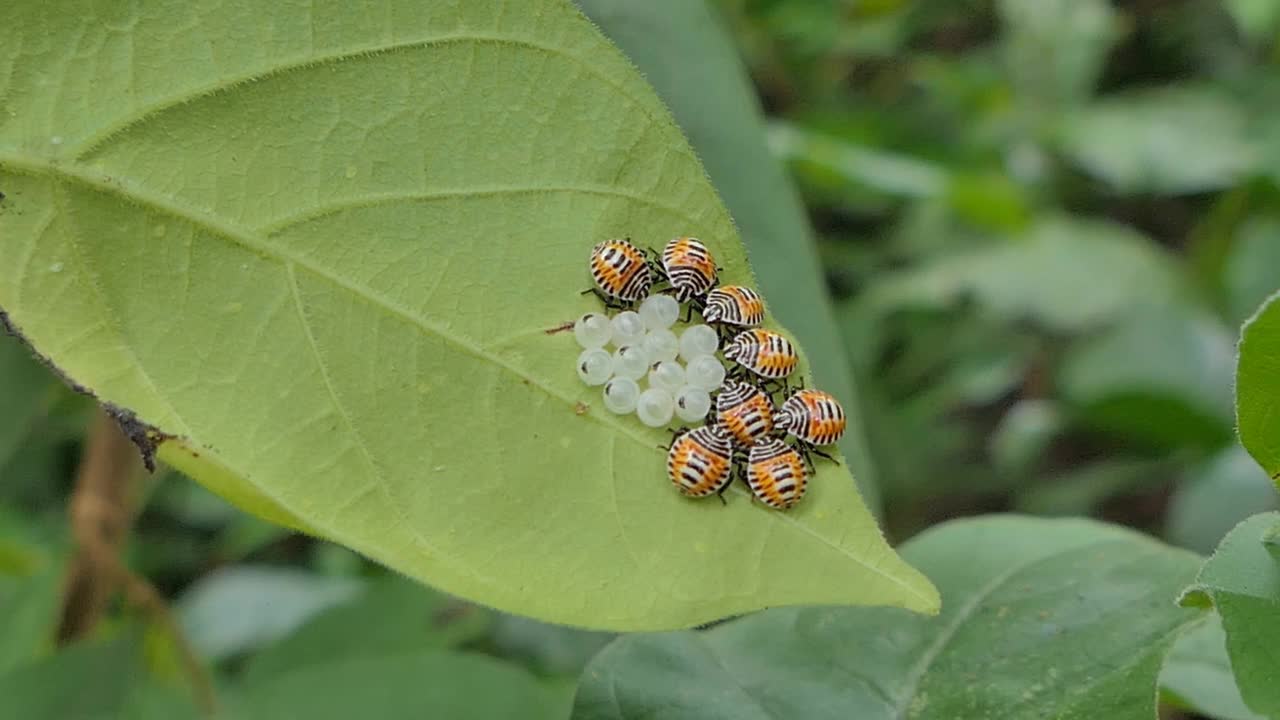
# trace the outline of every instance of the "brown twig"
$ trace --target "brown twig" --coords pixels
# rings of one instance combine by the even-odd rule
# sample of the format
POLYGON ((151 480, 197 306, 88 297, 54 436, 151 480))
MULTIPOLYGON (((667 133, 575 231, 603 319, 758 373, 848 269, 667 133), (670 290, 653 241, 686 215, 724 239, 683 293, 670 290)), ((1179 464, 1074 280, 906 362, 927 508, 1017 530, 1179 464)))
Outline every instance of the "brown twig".
POLYGON ((76 554, 71 563, 66 583, 58 639, 63 644, 86 636, 99 624, 112 597, 122 591, 127 601, 148 615, 152 622, 169 634, 178 652, 193 693, 202 710, 211 717, 216 711, 216 700, 211 679, 170 612, 161 594, 145 579, 131 572, 119 558, 134 518, 137 490, 143 467, 137 448, 111 417, 99 411, 91 427, 78 471, 69 509, 71 529, 76 545, 76 554))

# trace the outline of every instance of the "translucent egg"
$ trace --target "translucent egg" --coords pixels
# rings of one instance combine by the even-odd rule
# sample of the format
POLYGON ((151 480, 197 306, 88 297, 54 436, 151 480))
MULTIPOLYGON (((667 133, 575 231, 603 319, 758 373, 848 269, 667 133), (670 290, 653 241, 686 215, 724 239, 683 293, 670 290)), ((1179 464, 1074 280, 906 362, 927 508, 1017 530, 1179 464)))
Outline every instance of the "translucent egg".
POLYGON ((709 393, 702 389, 686 385, 677 392, 674 397, 675 413, 681 420, 691 423, 700 421, 706 417, 711 407, 711 401, 709 393))
POLYGON ((668 329, 662 328, 649 331, 645 336, 642 342, 644 348, 654 362, 666 360, 675 360, 679 351, 678 339, 674 333, 668 329))
POLYGON ((658 362, 652 365, 648 373, 648 382, 651 387, 661 389, 674 393, 686 384, 686 376, 684 367, 677 362, 669 360, 658 362))
POLYGON ((719 389, 723 383, 726 375, 725 368, 714 355, 700 355, 689 361, 685 369, 686 377, 686 383, 690 386, 707 392, 711 392, 719 389))
POLYGON ((637 417, 646 425, 653 427, 660 427, 668 423, 672 418, 674 410, 674 400, 671 393, 665 390, 657 388, 651 388, 641 393, 638 399, 635 410, 637 417))
POLYGON ((687 362, 698 356, 712 355, 717 351, 719 344, 719 338, 715 330, 707 325, 693 325, 683 331, 678 342, 678 348, 679 356, 687 362))
POLYGON ((646 375, 651 365, 650 357, 641 345, 627 345, 618 348, 612 356, 614 375, 632 380, 638 380, 646 375))
POLYGON ((612 328, 612 342, 614 346, 619 347, 639 344, 643 340, 646 330, 644 323, 639 314, 633 311, 625 311, 614 316, 611 322, 612 328))
POLYGON ((581 347, 588 349, 604 347, 611 339, 613 330, 610 320, 607 316, 597 313, 588 313, 580 318, 575 324, 573 329, 575 338, 581 347))
POLYGON ((632 379, 615 377, 606 383, 603 390, 603 403, 610 412, 621 415, 628 414, 636 410, 638 400, 641 394, 638 384, 632 379))
POLYGON ((650 330, 670 328, 678 319, 680 310, 679 304, 672 296, 658 294, 650 296, 643 301, 639 308, 639 313, 646 327, 650 330))
POLYGON ((613 374, 613 368, 614 362, 611 354, 602 348, 585 349, 577 358, 577 372, 581 380, 589 386, 596 386, 601 385, 608 381, 613 374))

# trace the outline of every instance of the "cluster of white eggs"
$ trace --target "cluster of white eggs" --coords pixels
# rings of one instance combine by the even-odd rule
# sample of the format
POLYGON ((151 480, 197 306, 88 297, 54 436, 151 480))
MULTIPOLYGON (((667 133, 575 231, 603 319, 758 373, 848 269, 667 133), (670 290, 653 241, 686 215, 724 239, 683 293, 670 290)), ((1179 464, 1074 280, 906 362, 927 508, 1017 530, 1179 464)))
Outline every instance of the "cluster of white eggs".
POLYGON ((705 418, 711 408, 710 393, 718 390, 725 380, 726 370, 715 354, 719 348, 719 337, 714 329, 705 324, 691 325, 677 335, 672 329, 678 319, 680 308, 676 300, 668 295, 653 295, 644 300, 636 311, 624 311, 612 317, 597 313, 586 314, 574 324, 574 335, 583 350, 577 360, 577 372, 583 382, 591 386, 603 386, 603 403, 608 410, 616 414, 635 413, 640 421, 651 427, 663 427, 676 416, 686 423, 695 423, 705 418))

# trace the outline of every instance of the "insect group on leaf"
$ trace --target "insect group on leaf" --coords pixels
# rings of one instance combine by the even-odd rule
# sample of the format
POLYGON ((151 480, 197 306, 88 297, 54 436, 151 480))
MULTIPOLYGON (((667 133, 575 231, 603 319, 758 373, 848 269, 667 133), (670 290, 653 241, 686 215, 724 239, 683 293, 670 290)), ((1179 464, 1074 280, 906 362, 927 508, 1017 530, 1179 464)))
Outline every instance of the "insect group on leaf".
POLYGON ((614 316, 590 312, 575 322, 574 333, 583 350, 578 360, 578 374, 588 385, 603 385, 603 404, 615 414, 633 414, 650 427, 663 427, 676 415, 685 423, 707 423, 675 431, 667 452, 667 476, 678 491, 689 498, 720 496, 739 477, 757 500, 774 509, 788 510, 802 498, 814 470, 812 454, 835 460, 821 449, 839 441, 847 422, 843 409, 831 394, 788 384, 799 363, 799 354, 789 338, 763 327, 767 308, 759 292, 741 285, 718 286, 720 270, 708 246, 696 238, 681 236, 670 240, 660 252, 635 246, 628 238, 606 240, 592 247, 588 265, 594 285, 583 293, 594 293, 614 316), (698 313, 704 324, 689 325, 678 338, 672 330, 684 305, 686 324, 698 313), (733 365, 727 372, 717 353, 733 365), (612 342, 618 348, 611 354, 604 348, 612 342))

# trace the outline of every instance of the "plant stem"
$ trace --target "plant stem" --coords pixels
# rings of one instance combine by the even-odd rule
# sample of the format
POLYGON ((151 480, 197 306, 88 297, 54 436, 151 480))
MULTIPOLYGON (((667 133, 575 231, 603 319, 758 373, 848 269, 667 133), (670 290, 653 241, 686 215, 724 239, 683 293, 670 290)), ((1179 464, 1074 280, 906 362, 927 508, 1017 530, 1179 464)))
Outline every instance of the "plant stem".
POLYGON ((176 649, 196 701, 207 716, 216 713, 216 699, 211 679, 169 610, 162 595, 145 579, 131 572, 123 563, 120 556, 135 516, 136 494, 143 467, 137 448, 106 413, 99 411, 90 428, 69 505, 69 519, 76 549, 65 586, 61 622, 57 636, 60 645, 88 636, 101 621, 112 596, 122 591, 127 602, 145 613, 150 621, 168 633, 176 649))

